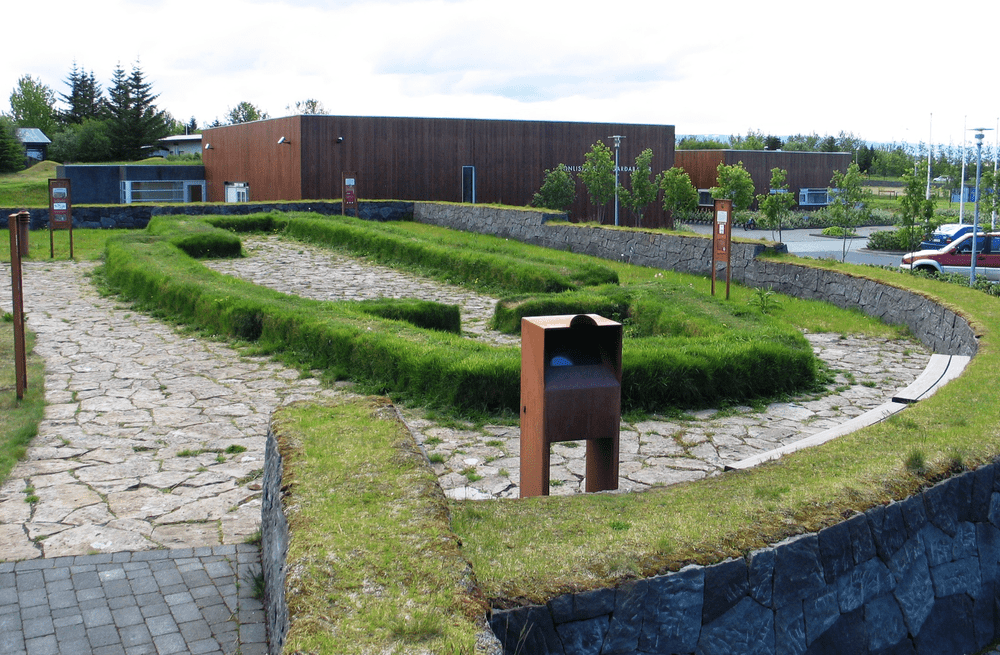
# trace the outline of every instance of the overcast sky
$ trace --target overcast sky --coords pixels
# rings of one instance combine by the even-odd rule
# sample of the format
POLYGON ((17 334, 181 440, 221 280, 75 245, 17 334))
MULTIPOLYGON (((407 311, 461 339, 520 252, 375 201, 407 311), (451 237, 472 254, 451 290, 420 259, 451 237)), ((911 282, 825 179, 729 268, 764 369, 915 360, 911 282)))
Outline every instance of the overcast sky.
POLYGON ((297 101, 317 98, 330 114, 615 122, 675 125, 677 134, 744 134, 750 129, 776 135, 850 132, 871 142, 962 143, 963 127, 996 127, 1000 104, 994 49, 988 46, 1000 12, 997 2, 962 0, 923 6, 882 0, 841 0, 835 3, 650 0, 274 0, 145 0, 50 0, 46 3, 10 2, 3 12, 9 39, 0 57, 0 112, 10 112, 9 97, 19 77, 28 73, 61 94, 74 61, 107 88, 116 63, 128 72, 137 59, 159 97, 158 106, 184 122, 193 116, 202 127, 245 100, 277 118, 297 101), (976 80, 976 70, 993 79, 976 80))

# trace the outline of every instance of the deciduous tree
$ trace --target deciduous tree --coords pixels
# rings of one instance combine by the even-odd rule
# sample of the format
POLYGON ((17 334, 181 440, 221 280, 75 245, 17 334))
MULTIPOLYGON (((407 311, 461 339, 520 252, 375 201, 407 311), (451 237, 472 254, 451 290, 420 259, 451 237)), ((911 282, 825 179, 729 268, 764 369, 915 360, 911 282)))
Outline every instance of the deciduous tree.
POLYGON ((227 124, 239 124, 268 119, 269 115, 248 101, 242 101, 230 110, 227 115, 227 124))
POLYGON ((697 209, 698 197, 698 192, 691 181, 690 177, 684 169, 676 166, 660 173, 657 180, 658 185, 663 193, 663 207, 667 214, 667 226, 673 229, 675 221, 675 214, 682 212, 689 212, 697 209))
POLYGON ((771 170, 771 176, 769 188, 769 193, 757 195, 758 205, 761 211, 762 226, 768 229, 777 230, 779 243, 781 240, 781 234, 783 218, 787 215, 790 208, 796 204, 796 197, 788 190, 787 179, 787 171, 776 167, 771 170))
POLYGON ((561 163, 554 169, 545 171, 543 183, 538 192, 534 194, 532 201, 533 206, 563 211, 572 205, 576 197, 576 185, 571 172, 561 163))
POLYGON ((869 215, 870 211, 865 202, 866 194, 864 189, 862 176, 857 163, 850 163, 846 173, 839 170, 835 172, 831 181, 831 203, 829 207, 834 225, 842 229, 842 235, 844 239, 842 251, 842 261, 846 259, 847 238, 853 228, 860 224, 863 219, 869 215))
POLYGON ((585 154, 585 160, 579 175, 585 186, 592 201, 598 207, 598 222, 603 223, 604 213, 607 203, 614 197, 615 189, 615 164, 610 148, 599 140, 592 146, 590 151, 585 154))
POLYGON ((16 126, 24 128, 37 128, 47 135, 53 134, 56 126, 55 94, 49 87, 29 75, 25 75, 19 79, 9 98, 11 109, 11 116, 16 126))
POLYGON ((646 148, 636 157, 634 169, 631 173, 631 188, 627 190, 622 189, 620 193, 622 202, 637 214, 637 226, 641 226, 643 216, 647 207, 656 200, 659 188, 653 175, 651 165, 653 154, 652 149, 646 148))
POLYGON ((747 209, 753 201, 754 195, 754 183, 749 173, 745 168, 742 161, 734 165, 727 165, 720 163, 717 168, 717 186, 712 188, 712 196, 716 199, 732 199, 734 210, 739 211, 747 209))

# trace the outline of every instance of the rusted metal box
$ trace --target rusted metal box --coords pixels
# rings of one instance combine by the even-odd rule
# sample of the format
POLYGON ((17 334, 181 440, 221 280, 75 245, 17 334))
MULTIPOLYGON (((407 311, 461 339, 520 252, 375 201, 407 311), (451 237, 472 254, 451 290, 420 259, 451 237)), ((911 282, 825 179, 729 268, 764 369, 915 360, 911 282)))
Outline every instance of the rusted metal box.
POLYGON ((549 495, 549 445, 554 442, 586 440, 586 461, 585 488, 587 492, 618 489, 622 358, 622 324, 594 314, 522 317, 521 330, 520 497, 549 495))

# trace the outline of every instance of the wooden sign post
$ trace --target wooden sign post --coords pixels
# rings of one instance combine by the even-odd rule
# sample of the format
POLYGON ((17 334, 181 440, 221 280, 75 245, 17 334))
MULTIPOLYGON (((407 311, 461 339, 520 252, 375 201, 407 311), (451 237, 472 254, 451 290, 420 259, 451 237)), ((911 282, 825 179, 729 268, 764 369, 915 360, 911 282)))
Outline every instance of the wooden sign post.
POLYGON ((20 224, 30 219, 30 212, 23 211, 18 213, 9 215, 8 222, 10 237, 12 293, 16 387, 16 396, 18 401, 22 400, 27 385, 26 345, 24 322, 22 278, 21 235, 20 224))
POLYGON ((713 228, 713 250, 711 294, 715 296, 715 283, 719 263, 725 264, 726 272, 726 299, 728 300, 730 296, 731 268, 730 261, 730 253, 732 218, 732 201, 728 199, 717 199, 715 202, 713 228))
POLYGON ((54 258, 54 239, 53 234, 55 230, 69 229, 69 245, 70 259, 74 258, 73 247, 72 214, 71 197, 71 180, 66 178, 48 179, 49 185, 49 206, 50 258, 54 258))

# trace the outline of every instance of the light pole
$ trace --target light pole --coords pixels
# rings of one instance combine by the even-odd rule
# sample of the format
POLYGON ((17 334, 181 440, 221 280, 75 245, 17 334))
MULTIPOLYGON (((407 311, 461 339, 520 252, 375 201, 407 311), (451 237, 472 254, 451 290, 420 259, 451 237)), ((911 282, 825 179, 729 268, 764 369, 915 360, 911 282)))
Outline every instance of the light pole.
POLYGON ((970 271, 970 287, 974 286, 975 282, 977 247, 980 196, 982 149, 984 132, 993 128, 971 128, 976 132, 975 137, 976 141, 977 153, 976 192, 972 242, 971 264, 970 271))
POLYGON ((625 139, 625 136, 619 135, 608 136, 614 139, 615 143, 615 222, 615 226, 619 226, 619 152, 621 139, 625 139))

